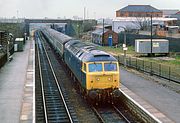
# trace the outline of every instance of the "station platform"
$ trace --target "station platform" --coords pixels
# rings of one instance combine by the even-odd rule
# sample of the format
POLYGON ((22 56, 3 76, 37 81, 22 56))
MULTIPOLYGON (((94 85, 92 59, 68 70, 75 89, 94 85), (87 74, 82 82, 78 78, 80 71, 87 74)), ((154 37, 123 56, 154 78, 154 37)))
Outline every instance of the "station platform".
POLYGON ((121 68, 120 74, 121 74, 122 90, 123 91, 138 103, 150 113, 164 123, 180 122, 180 94, 177 92, 171 89, 168 84, 172 84, 170 85, 176 87, 176 90, 180 90, 180 88, 179 84, 167 81, 168 80, 161 79, 141 73, 131 72, 131 70, 128 70, 128 71, 123 68, 121 68))
POLYGON ((34 119, 34 106, 33 102, 34 96, 33 92, 34 84, 34 41, 32 40, 27 40, 23 52, 15 52, 13 55, 13 60, 9 62, 6 63, 0 70, 0 121, 3 123, 14 123, 27 122, 27 121, 32 123, 34 119))

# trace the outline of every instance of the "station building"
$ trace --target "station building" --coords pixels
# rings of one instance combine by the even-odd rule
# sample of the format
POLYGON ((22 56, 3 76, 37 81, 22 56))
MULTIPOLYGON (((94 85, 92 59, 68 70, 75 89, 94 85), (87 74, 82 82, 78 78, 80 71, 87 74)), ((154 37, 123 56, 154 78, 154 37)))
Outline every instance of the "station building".
POLYGON ((96 30, 92 32, 92 42, 99 45, 106 46, 113 46, 118 44, 118 34, 110 29, 104 29, 106 28, 102 29, 104 28, 98 28, 100 29, 96 29, 96 30))

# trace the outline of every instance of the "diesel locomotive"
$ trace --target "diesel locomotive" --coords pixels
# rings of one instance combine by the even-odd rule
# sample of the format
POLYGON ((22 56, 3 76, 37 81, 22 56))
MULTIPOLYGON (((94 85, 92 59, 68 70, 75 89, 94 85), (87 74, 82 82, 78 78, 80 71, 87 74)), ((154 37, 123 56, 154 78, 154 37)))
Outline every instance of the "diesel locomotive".
POLYGON ((73 39, 73 38, 49 28, 41 29, 42 33, 48 41, 53 47, 62 59, 63 61, 71 72, 72 77, 73 76, 77 83, 79 88, 78 88, 82 95, 87 98, 92 100, 101 101, 111 100, 116 97, 120 96, 119 87, 120 87, 119 66, 117 59, 115 58, 111 55, 103 51, 99 50, 96 49, 96 47, 90 44, 85 43, 79 40, 73 39))

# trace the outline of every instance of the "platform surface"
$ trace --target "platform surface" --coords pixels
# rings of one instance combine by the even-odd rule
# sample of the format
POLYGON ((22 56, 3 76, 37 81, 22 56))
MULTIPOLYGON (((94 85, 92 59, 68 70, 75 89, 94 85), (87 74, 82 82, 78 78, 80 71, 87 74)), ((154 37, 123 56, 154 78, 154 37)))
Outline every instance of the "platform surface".
MULTIPOLYGON (((136 95, 138 96, 144 101, 155 108, 156 109, 175 122, 179 123, 180 121, 180 94, 172 90, 165 86, 165 84, 160 84, 162 83, 166 83, 170 82, 162 79, 158 79, 157 77, 150 77, 147 75, 130 72, 125 70, 126 69, 121 68, 120 74, 121 72, 121 78, 122 84, 130 90, 136 95)), ((175 85, 176 87, 176 85, 180 87, 180 85, 176 84, 175 85)), ((140 100, 139 102, 141 102, 140 100)))
POLYGON ((27 73, 29 61, 29 57, 32 46, 32 40, 30 41, 26 41, 25 47, 23 52, 15 52, 13 55, 13 60, 5 64, 0 70, 0 121, 3 123, 18 123, 20 122, 21 112, 23 104, 24 92, 25 85, 27 78, 27 73))

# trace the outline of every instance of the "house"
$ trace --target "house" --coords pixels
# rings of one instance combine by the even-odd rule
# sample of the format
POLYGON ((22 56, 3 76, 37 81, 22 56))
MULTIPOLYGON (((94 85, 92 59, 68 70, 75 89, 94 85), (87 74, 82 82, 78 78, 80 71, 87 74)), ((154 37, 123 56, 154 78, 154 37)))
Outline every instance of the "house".
POLYGON ((92 32, 92 42, 99 45, 106 46, 113 46, 118 44, 118 34, 115 32, 109 29, 98 28, 100 29, 96 29, 96 30, 92 32))
POLYGON ((152 14, 152 17, 162 17, 163 13, 162 11, 155 8, 150 5, 129 5, 121 9, 116 11, 116 17, 150 17, 152 14))
MULTIPOLYGON (((128 31, 131 30, 139 30, 143 29, 143 28, 148 30, 150 27, 151 18, 149 17, 144 18, 130 17, 118 17, 113 20, 112 27, 113 31, 116 31, 114 32, 119 33, 125 29, 128 31)), ((177 20, 177 18, 167 18, 159 17, 161 18, 156 17, 151 19, 153 20, 152 21, 153 25, 158 25, 165 26, 169 25, 170 26, 174 25, 174 24, 177 20)))
POLYGON ((178 18, 176 19, 180 20, 180 11, 178 11, 178 12, 170 16, 173 18, 178 18))
POLYGON ((175 9, 174 10, 172 9, 173 10, 165 9, 160 11, 164 12, 163 13, 163 17, 170 17, 178 12, 180 11, 175 9))

